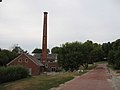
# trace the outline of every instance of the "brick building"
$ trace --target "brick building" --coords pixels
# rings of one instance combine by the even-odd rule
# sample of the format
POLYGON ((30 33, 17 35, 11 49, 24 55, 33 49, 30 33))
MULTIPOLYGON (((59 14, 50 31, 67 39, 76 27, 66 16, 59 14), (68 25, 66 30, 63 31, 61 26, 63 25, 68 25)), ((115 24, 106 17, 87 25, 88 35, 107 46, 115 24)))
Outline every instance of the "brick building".
POLYGON ((39 75, 44 72, 45 67, 46 67, 46 71, 49 72, 51 72, 58 71, 59 67, 57 60, 57 55, 55 54, 48 54, 47 57, 47 61, 45 65, 44 66, 41 62, 41 55, 39 54, 35 54, 34 56, 24 53, 20 55, 7 64, 7 66, 14 65, 21 65, 29 69, 29 74, 32 75, 39 75))
POLYGON ((29 74, 32 75, 40 75, 43 71, 44 73, 44 65, 38 60, 34 57, 28 54, 24 53, 20 55, 13 60, 7 64, 7 66, 14 65, 21 65, 29 69, 29 74))
MULTIPOLYGON (((45 66, 47 71, 50 72, 58 71, 59 67, 58 61, 57 58, 57 54, 47 54, 47 58, 45 66)), ((42 61, 42 57, 41 59, 42 55, 39 53, 34 53, 34 57, 41 61, 42 61)))

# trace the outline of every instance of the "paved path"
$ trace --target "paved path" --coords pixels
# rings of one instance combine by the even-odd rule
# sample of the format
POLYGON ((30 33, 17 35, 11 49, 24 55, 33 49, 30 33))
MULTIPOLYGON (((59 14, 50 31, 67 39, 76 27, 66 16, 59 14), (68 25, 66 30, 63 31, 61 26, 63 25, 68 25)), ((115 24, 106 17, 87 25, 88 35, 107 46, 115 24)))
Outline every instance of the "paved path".
POLYGON ((96 69, 93 70, 87 73, 82 76, 78 77, 71 81, 67 83, 66 83, 63 85, 53 90, 115 90, 112 84, 111 77, 109 73, 108 72, 107 67, 106 69, 106 64, 99 64, 96 69))

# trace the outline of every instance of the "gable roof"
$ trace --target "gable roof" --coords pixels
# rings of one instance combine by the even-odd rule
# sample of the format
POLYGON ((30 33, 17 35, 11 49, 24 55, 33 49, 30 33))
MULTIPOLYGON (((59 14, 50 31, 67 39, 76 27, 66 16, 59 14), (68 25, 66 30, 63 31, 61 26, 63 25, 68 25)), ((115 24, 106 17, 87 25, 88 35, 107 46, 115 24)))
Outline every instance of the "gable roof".
POLYGON ((27 55, 28 58, 29 56, 29 58, 40 66, 45 66, 40 62, 41 61, 35 58, 35 57, 31 55, 27 55))
POLYGON ((13 60, 8 63, 7 65, 9 65, 10 64, 18 58, 22 56, 23 54, 27 57, 34 63, 39 66, 44 66, 41 62, 31 55, 24 53, 23 53, 17 57, 13 60))

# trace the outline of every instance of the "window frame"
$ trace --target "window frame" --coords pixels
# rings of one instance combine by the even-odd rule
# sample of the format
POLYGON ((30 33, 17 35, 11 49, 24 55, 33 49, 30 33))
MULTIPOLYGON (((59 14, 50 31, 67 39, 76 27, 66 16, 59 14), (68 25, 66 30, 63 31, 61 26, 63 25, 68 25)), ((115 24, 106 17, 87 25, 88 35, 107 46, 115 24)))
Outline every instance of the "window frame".
POLYGON ((22 59, 20 57, 18 60, 19 63, 22 63, 22 59))
POLYGON ((28 58, 26 58, 25 61, 25 63, 28 63, 28 58))

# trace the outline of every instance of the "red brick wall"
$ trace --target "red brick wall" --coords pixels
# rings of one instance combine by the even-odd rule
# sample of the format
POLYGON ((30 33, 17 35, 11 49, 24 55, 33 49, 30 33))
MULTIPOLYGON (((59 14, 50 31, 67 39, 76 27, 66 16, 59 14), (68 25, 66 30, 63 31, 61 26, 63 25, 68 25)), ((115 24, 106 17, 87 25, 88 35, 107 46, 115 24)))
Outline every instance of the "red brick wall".
POLYGON ((17 64, 22 65, 28 68, 31 68, 32 73, 30 74, 35 75, 39 75, 40 73, 41 67, 40 67, 37 65, 32 61, 30 60, 32 59, 28 58, 25 54, 20 55, 22 56, 17 56, 19 57, 15 59, 7 66, 12 65, 19 65, 17 64), (25 62, 26 58, 28 62, 25 62), (21 62, 18 61, 21 59, 21 62))

